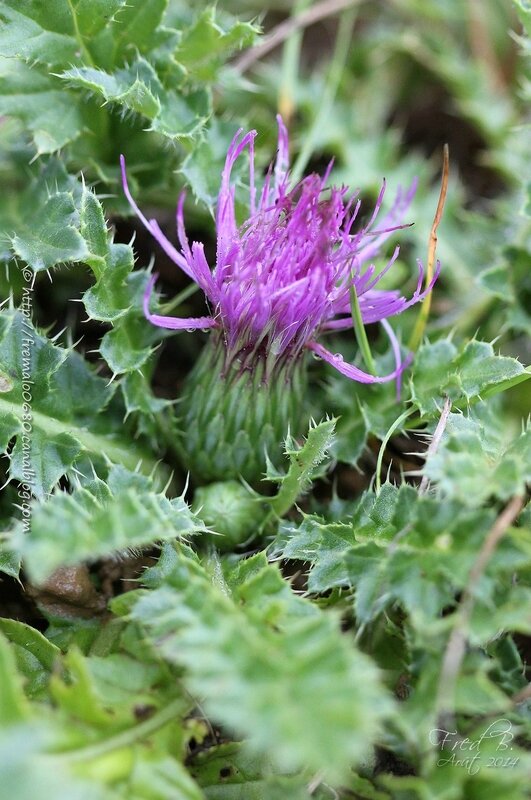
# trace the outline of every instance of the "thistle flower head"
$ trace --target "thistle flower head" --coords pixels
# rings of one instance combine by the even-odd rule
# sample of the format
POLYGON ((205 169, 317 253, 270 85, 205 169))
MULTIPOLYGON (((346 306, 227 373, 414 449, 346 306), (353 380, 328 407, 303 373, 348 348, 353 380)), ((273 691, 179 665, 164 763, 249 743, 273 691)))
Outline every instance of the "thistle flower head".
POLYGON ((417 287, 409 300, 396 290, 378 290, 377 285, 396 260, 399 250, 397 246, 384 268, 377 272, 372 260, 393 231, 400 227, 415 191, 415 183, 405 192, 399 191, 389 212, 377 223, 385 190, 385 180, 369 221, 355 231, 360 204, 355 195, 349 197, 346 187, 328 187, 331 164, 322 177, 313 173, 291 187, 289 178, 288 135, 281 118, 277 116, 279 132, 276 162, 269 168, 261 192, 257 192, 254 173, 254 142, 257 131, 238 131, 229 148, 222 174, 216 214, 217 252, 214 270, 208 265, 202 244, 188 241, 183 220, 184 194, 180 197, 177 210, 178 249, 166 238, 155 220, 148 220, 138 208, 129 191, 122 156, 123 190, 136 213, 169 257, 204 291, 212 315, 196 318, 179 318, 156 315, 150 312, 150 299, 156 276, 151 277, 144 298, 144 314, 154 325, 171 329, 216 329, 221 333, 227 365, 237 360, 243 369, 252 367, 258 359, 266 363, 266 376, 277 366, 294 364, 305 349, 311 350, 349 378, 366 383, 389 381, 400 376, 410 359, 402 360, 397 340, 386 320, 423 299, 434 283, 422 290, 423 272, 420 263, 417 287), (376 377, 344 361, 341 355, 330 352, 317 340, 328 331, 352 327, 351 306, 352 289, 356 294, 363 323, 382 321, 391 340, 396 362, 396 369, 387 376, 376 377), (246 148, 249 152, 250 172, 249 217, 238 227, 235 211, 235 187, 231 177, 234 164, 246 148))

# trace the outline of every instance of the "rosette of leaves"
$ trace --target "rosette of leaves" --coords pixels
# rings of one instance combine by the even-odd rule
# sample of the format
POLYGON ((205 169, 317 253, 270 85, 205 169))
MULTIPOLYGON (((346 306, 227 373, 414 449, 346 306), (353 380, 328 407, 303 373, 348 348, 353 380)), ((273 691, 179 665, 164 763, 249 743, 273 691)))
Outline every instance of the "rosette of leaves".
MULTIPOLYGON (((173 4, 168 14, 168 0, 72 0, 57 0, 44 4, 35 0, 3 0, 0 4, 0 91, 3 113, 19 120, 30 136, 37 155, 49 154, 72 144, 71 154, 78 159, 99 161, 100 178, 106 174, 101 164, 106 164, 112 173, 120 147, 120 127, 113 115, 129 118, 123 130, 129 133, 121 140, 141 157, 141 138, 145 156, 145 128, 171 142, 189 143, 199 132, 211 114, 211 88, 224 61, 236 50, 251 43, 257 31, 251 24, 238 21, 212 5, 194 12, 180 11, 173 4)), ((165 160, 155 138, 156 153, 149 160, 165 160)))

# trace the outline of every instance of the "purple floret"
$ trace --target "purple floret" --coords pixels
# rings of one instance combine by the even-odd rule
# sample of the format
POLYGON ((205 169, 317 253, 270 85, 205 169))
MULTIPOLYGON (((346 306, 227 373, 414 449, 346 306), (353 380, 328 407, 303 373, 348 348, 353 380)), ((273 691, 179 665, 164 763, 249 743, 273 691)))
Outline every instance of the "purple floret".
POLYGON ((243 366, 250 366, 257 357, 272 362, 293 363, 306 348, 350 378, 363 383, 380 383, 398 378, 412 358, 402 360, 398 343, 391 327, 386 320, 425 298, 432 288, 439 274, 439 265, 429 286, 423 289, 423 270, 420 264, 417 288, 408 300, 396 290, 377 290, 378 283, 395 262, 399 252, 397 246, 387 264, 378 274, 372 261, 390 235, 399 228, 416 190, 416 180, 406 192, 398 192, 391 209, 375 227, 385 191, 384 182, 370 220, 358 231, 352 232, 361 204, 355 197, 348 198, 346 187, 327 187, 331 165, 322 177, 312 173, 290 188, 289 181, 288 134, 281 118, 277 116, 279 131, 277 161, 270 167, 258 198, 254 178, 254 141, 257 131, 238 131, 229 147, 222 175, 216 215, 217 252, 214 270, 208 265, 202 244, 187 241, 183 216, 184 194, 179 198, 176 218, 180 251, 165 237, 156 221, 146 219, 131 196, 127 182, 125 160, 121 158, 124 191, 133 209, 166 253, 203 291, 213 312, 211 316, 179 318, 151 314, 149 306, 156 275, 149 280, 144 299, 144 314, 153 325, 171 329, 219 329, 222 335, 228 363, 237 357, 243 366), (316 340, 322 333, 351 327, 350 289, 353 285, 357 293, 363 323, 382 322, 391 343, 396 363, 395 371, 383 377, 371 375, 344 361, 341 355, 332 353, 316 340), (250 215, 241 227, 237 225, 235 215, 235 187, 231 180, 231 172, 236 161, 247 147, 249 152, 250 168, 250 215))

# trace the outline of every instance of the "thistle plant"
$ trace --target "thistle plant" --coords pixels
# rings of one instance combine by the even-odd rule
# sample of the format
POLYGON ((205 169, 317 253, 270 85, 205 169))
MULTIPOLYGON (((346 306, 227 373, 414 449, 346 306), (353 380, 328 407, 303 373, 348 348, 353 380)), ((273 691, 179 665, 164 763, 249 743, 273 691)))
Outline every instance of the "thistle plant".
POLYGON ((309 350, 349 379, 363 383, 379 383, 399 379, 412 357, 402 357, 399 344, 387 319, 421 300, 430 292, 439 273, 423 290, 423 268, 419 261, 418 285, 409 299, 396 290, 381 290, 376 287, 398 258, 398 245, 379 273, 372 260, 392 233, 403 226, 403 218, 415 193, 416 181, 404 192, 398 191, 389 213, 379 219, 386 186, 384 181, 369 221, 354 230, 362 202, 345 187, 328 186, 332 163, 322 176, 311 174, 290 186, 287 129, 278 116, 278 149, 275 163, 269 167, 261 192, 256 189, 254 155, 255 131, 237 131, 227 152, 216 209, 217 256, 213 271, 208 265, 202 244, 188 241, 183 219, 184 192, 177 206, 177 232, 180 250, 168 240, 155 220, 147 220, 129 192, 123 157, 122 164, 124 191, 132 207, 167 255, 202 289, 211 312, 207 316, 182 318, 157 315, 150 311, 151 296, 157 275, 151 277, 144 296, 144 315, 153 325, 174 330, 212 330, 212 336, 187 381, 181 407, 182 447, 191 470, 210 480, 241 475, 255 481, 264 470, 266 454, 273 459, 290 426, 296 431, 304 420, 301 411, 306 376, 305 355, 309 350), (325 347, 319 339, 328 332, 357 327, 358 339, 366 353, 363 325, 381 321, 390 340, 396 363, 394 371, 381 377, 365 371, 325 347), (249 155, 249 216, 241 226, 236 223, 235 186, 231 179, 233 167, 246 149, 249 155))
MULTIPOLYGON (((527 0, 392 2, 231 2, 164 0, 0 0, 0 754, 0 795, 11 800, 275 800, 498 798, 530 800, 531 712, 531 437, 527 340, 531 341, 531 138, 528 125, 531 78, 531 3, 527 0), (158 303, 156 282, 121 237, 120 216, 129 206, 116 180, 120 146, 137 181, 134 206, 186 285, 180 299, 198 289, 193 307, 158 303), (179 174, 196 201, 216 209, 217 254, 191 234, 188 204, 179 199, 176 234, 159 228, 179 174), (263 156, 250 119, 272 121, 275 104, 298 126, 289 166, 287 131, 279 119, 278 152, 263 156), (154 342, 180 331, 171 344, 200 354, 190 375, 184 358, 155 365, 154 342), (303 176, 319 152, 336 154, 340 168, 303 176), (400 175, 421 176, 412 209, 413 184, 393 197, 400 175), (436 249, 444 266, 429 325, 430 290, 437 274, 436 249), (156 393, 160 385, 184 386, 176 404, 156 393), (452 156, 452 181, 445 158, 438 190, 439 157, 446 140, 452 156), (408 266, 402 236, 410 252, 423 254, 423 267, 408 266), (174 439, 182 449, 182 473, 174 473, 174 439), (389 182, 377 198, 367 193, 384 174, 389 182), (169 442, 168 405, 177 409, 169 442), (394 389, 403 381, 404 404, 396 402, 394 389), (364 205, 342 183, 359 186, 364 205)), ((203 213, 193 221, 212 243, 214 223, 203 213)))

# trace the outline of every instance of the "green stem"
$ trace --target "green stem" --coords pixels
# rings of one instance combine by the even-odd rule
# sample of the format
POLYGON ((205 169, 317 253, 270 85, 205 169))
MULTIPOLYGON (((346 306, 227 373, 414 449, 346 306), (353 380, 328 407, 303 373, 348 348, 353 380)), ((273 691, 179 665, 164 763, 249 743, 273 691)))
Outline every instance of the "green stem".
POLYGON ((193 283, 186 287, 167 303, 161 305, 160 312, 165 315, 177 308, 187 299, 199 290, 199 285, 193 283))
POLYGON ((352 284, 349 291, 350 295, 350 304, 354 330, 357 342, 368 370, 372 375, 376 375, 376 366, 373 358, 363 322, 359 301, 354 281, 353 273, 351 273, 352 284))
POLYGON ((335 46, 318 112, 309 131, 306 135, 301 149, 291 171, 291 177, 293 185, 300 180, 305 169, 314 151, 315 141, 318 135, 324 126, 332 108, 346 63, 351 41, 352 29, 357 12, 353 9, 343 14, 339 22, 335 46))
POLYGON ((376 494, 379 494, 381 487, 381 471, 384 453, 390 439, 394 433, 402 424, 405 420, 415 412, 415 407, 411 407, 400 415, 398 419, 393 423, 382 441, 377 460, 375 476, 375 490, 376 494))
POLYGON ((75 39, 78 43, 84 59, 87 64, 92 67, 96 67, 91 55, 85 43, 79 28, 75 9, 71 0, 66 0, 71 13, 73 23, 75 39))
MULTIPOLYGON (((143 452, 133 450, 129 444, 113 441, 107 437, 92 433, 86 429, 77 426, 71 423, 62 421, 33 410, 32 415, 32 422, 34 426, 39 428, 50 435, 68 434, 78 440, 82 447, 89 452, 107 456, 113 462, 120 463, 128 469, 135 469, 140 462, 142 473, 149 474, 157 464, 152 457, 143 452)), ((11 414, 19 419, 23 417, 23 410, 22 405, 0 398, 0 414, 11 414)))
POLYGON ((178 698, 145 721, 135 726, 104 740, 80 749, 49 755, 54 759, 60 759, 61 761, 74 762, 93 760, 107 755, 109 752, 127 747, 147 737, 176 718, 182 715, 183 709, 183 698, 178 698))

